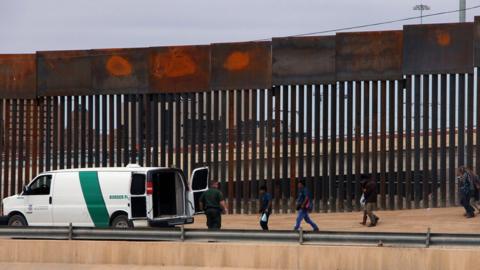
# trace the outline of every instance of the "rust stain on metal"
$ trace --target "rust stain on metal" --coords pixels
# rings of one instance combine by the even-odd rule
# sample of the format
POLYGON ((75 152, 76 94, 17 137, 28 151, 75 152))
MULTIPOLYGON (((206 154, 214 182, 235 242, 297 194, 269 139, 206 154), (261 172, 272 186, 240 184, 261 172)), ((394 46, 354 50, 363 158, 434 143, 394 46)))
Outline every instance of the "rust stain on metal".
POLYGON ((131 74, 132 72, 132 66, 129 62, 128 60, 121 56, 114 55, 109 58, 106 64, 106 68, 112 76, 127 76, 131 74))
POLYGON ((376 31, 374 32, 340 33, 336 35, 336 63, 337 79, 342 81, 361 80, 379 80, 402 79, 402 53, 403 35, 402 31, 376 31))
POLYGON ((21 98, 28 99, 35 98, 36 94, 36 60, 34 54, 9 54, 5 55, 0 55, 0 98, 21 98))
POLYGON ((152 57, 154 57, 151 71, 153 76, 158 78, 169 77, 173 78, 191 75, 195 73, 197 69, 197 65, 196 64, 190 55, 180 48, 169 48, 169 53, 165 54, 156 54, 152 57))
POLYGON ((213 89, 263 89, 270 88, 271 84, 271 42, 242 42, 240 43, 222 43, 212 44, 212 50, 211 54, 212 68, 211 85, 213 89))
POLYGON ((317 36, 313 37, 300 37, 274 38, 272 41, 272 80, 274 85, 303 84, 330 83, 335 82, 335 36, 317 36))
POLYGON ((204 91, 209 90, 210 64, 210 47, 207 45, 199 45, 197 46, 189 46, 161 47, 151 48, 149 59, 149 79, 151 92, 181 92, 204 91))
POLYGON ((449 33, 441 30, 437 30, 436 33, 437 44, 441 46, 446 46, 450 45, 451 41, 451 38, 449 33))
POLYGON ((147 68, 147 62, 148 48, 132 48, 130 49, 104 49, 92 50, 90 53, 91 62, 92 86, 96 93, 107 94, 138 93, 145 93, 148 91, 147 68))
POLYGON ((473 23, 454 23, 450 24, 437 24, 415 25, 404 26, 404 63, 403 70, 405 74, 422 74, 431 73, 435 74, 448 73, 469 73, 473 71, 473 60, 474 32, 473 23))
POLYGON ((224 68, 229 70, 232 71, 242 70, 246 68, 249 65, 250 61, 250 55, 246 52, 240 52, 236 51, 236 52, 231 53, 227 58, 224 64, 224 68))

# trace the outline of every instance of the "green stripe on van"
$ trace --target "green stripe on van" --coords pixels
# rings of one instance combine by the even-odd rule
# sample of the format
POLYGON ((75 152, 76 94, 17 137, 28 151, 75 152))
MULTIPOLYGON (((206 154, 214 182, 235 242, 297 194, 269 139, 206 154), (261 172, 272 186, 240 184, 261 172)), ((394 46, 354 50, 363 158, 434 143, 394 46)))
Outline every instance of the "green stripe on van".
POLYGON ((109 215, 103 198, 102 193, 99 182, 98 175, 97 171, 83 171, 79 173, 80 183, 82 190, 83 196, 85 200, 89 214, 93 222, 96 227, 109 227, 109 215))

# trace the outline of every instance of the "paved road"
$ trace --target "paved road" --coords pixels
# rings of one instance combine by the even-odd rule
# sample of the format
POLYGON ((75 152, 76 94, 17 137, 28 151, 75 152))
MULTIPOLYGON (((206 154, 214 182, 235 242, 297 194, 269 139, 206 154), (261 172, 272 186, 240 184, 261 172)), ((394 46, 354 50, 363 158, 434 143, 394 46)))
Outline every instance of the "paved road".
MULTIPOLYGON (((433 232, 468 233, 480 233, 480 216, 470 219, 463 218, 463 208, 456 207, 454 208, 440 208, 394 211, 378 211, 377 214, 380 218, 379 226, 372 228, 368 228, 359 224, 363 214, 359 212, 343 213, 314 214, 310 215, 319 226, 321 230, 354 231, 416 232, 426 232, 429 226, 433 232)), ((235 229, 256 229, 260 228, 258 222, 260 217, 256 215, 227 215, 222 217, 222 228, 235 229)), ((269 227, 273 230, 289 230, 293 228, 295 218, 295 214, 273 214, 270 218, 269 227)), ((196 216, 194 224, 187 226, 190 228, 206 228, 204 215, 196 216)), ((303 223, 304 229, 311 229, 307 224, 303 223)))

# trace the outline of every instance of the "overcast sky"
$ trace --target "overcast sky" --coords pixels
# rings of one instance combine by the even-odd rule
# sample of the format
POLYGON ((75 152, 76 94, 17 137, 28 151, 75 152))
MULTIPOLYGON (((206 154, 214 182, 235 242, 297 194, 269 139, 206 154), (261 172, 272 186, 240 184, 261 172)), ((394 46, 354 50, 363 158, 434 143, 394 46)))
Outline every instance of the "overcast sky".
MULTIPOLYGON (((431 7, 431 13, 458 9, 458 0, 431 0, 425 1, 403 0, 337 0, 333 1, 317 0, 147 0, 79 0, 75 1, 59 0, 0 0, 0 53, 27 53, 44 50, 80 49, 155 46, 189 44, 206 44, 216 42, 243 41, 253 40, 347 27, 415 16, 419 15, 418 11, 413 11, 411 7, 422 2, 431 7)), ((426 18, 423 23, 458 22, 458 13, 426 18)), ((357 31, 400 29, 403 24, 417 24, 419 20, 404 22, 361 29, 357 31)), ((467 21, 473 21, 473 17, 480 14, 480 9, 467 11, 467 21)), ((467 0, 467 7, 479 5, 480 1, 467 0)))

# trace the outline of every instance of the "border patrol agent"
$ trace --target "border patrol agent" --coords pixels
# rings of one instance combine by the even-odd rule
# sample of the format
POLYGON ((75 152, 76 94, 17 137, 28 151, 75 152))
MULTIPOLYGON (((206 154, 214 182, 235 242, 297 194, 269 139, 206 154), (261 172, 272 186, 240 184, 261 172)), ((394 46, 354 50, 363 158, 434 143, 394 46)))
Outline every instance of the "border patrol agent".
POLYGON ((213 230, 221 228, 221 214, 226 214, 226 209, 224 197, 221 191, 218 189, 219 185, 217 181, 211 182, 211 188, 204 192, 201 196, 199 200, 199 204, 200 208, 204 210, 207 220, 207 225, 208 229, 212 229, 213 230))

